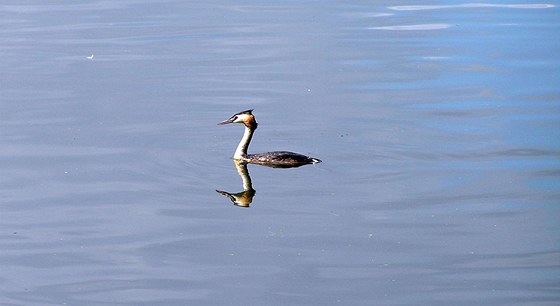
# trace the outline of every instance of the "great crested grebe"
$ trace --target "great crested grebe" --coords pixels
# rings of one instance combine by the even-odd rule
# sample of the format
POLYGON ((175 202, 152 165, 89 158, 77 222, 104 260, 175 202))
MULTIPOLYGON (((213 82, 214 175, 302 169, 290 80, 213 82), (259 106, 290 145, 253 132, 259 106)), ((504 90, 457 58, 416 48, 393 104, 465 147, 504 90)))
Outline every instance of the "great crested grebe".
POLYGON ((296 153, 285 151, 278 151, 254 154, 246 154, 254 132, 258 125, 251 109, 234 114, 228 119, 217 124, 222 125, 233 123, 241 123, 245 125, 245 132, 234 154, 233 159, 243 161, 249 163, 253 163, 273 167, 283 168, 298 167, 303 165, 319 163, 322 161, 321 160, 296 153))

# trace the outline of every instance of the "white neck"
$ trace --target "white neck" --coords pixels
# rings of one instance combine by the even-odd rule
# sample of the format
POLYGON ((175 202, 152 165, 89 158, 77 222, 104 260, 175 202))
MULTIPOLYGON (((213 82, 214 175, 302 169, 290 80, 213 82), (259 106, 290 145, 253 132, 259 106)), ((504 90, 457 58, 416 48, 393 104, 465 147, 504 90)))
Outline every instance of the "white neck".
POLYGON ((233 157, 235 159, 242 160, 247 157, 247 151, 253 135, 254 130, 248 127, 245 127, 244 135, 243 136, 239 144, 238 145, 233 157))

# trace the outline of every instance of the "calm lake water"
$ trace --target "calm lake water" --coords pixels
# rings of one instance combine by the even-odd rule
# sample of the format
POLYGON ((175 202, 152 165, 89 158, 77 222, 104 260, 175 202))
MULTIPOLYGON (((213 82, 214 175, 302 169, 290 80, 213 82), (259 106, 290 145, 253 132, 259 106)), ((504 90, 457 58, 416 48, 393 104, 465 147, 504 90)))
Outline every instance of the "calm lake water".
POLYGON ((476 4, 451 1, 422 1, 410 6, 410 1, 236 1, 91 1, 62 4, 58 1, 4 1, 0 6, 0 227, 0 301, 1 305, 559 305, 560 297, 560 9, 555 1, 488 1, 476 4), (276 169, 255 165, 237 169, 231 158, 243 131, 242 125, 216 126, 236 112, 252 108, 260 125, 249 151, 291 150, 323 159, 323 163, 292 169, 276 169), (249 178, 256 193, 244 193, 251 207, 239 207, 215 190, 237 193, 247 189, 249 178))

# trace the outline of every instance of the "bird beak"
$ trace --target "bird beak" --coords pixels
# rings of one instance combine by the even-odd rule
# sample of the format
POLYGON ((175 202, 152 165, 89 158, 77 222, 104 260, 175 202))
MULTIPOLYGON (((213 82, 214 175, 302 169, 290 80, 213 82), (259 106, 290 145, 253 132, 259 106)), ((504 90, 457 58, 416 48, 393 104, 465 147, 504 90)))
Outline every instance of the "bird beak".
POLYGON ((233 123, 235 119, 234 118, 233 116, 232 118, 230 118, 226 120, 219 122, 218 125, 223 125, 233 123))

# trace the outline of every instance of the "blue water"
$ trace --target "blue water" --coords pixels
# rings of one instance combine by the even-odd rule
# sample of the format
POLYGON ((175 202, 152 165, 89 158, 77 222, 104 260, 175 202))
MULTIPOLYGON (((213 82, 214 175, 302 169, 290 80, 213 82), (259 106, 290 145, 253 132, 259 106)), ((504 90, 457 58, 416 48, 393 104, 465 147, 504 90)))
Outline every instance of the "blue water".
POLYGON ((171 0, 154 3, 137 1, 67 3, 12 1, 0 5, 0 174, 0 305, 544 305, 560 303, 560 113, 559 6, 553 2, 464 3, 434 1, 412 4, 400 1, 328 3, 316 2, 215 1, 199 3, 171 0), (323 159, 323 163, 292 169, 276 169, 250 164, 244 174, 230 159, 242 133, 242 126, 216 126, 236 112, 252 108, 259 124, 250 151, 291 150, 323 159), (244 192, 249 208, 238 207, 215 190, 237 193, 247 190, 248 177, 255 194, 244 192))

